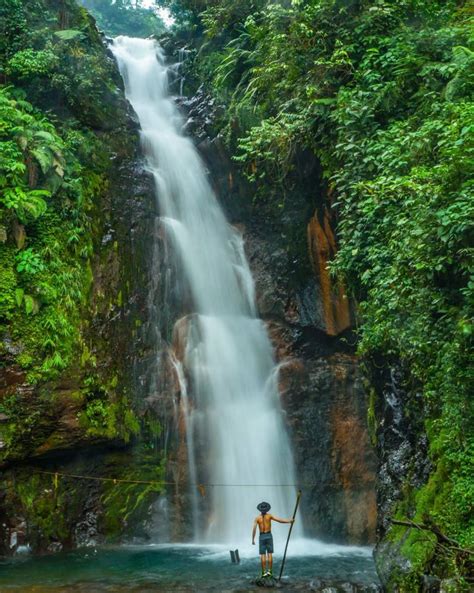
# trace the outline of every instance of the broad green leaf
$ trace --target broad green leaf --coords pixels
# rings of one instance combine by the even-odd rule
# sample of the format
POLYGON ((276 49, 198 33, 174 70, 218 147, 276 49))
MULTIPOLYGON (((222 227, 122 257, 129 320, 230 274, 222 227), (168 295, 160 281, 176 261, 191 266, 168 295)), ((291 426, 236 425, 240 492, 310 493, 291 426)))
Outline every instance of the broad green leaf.
POLYGON ((24 295, 25 310, 28 315, 29 315, 34 311, 35 307, 35 302, 33 298, 29 295, 24 295))
POLYGON ((24 295, 24 289, 20 288, 17 288, 15 291, 15 299, 18 307, 19 306, 22 304, 22 303, 24 295))
POLYGON ((52 167, 54 160, 52 153, 48 150, 46 151, 38 148, 32 151, 33 156, 34 156, 40 165, 43 174, 47 173, 50 168, 52 167))
POLYGON ((82 31, 74 29, 64 29, 66 30, 56 31, 55 34, 59 39, 67 41, 70 40, 75 39, 79 39, 84 37, 84 33, 82 31))

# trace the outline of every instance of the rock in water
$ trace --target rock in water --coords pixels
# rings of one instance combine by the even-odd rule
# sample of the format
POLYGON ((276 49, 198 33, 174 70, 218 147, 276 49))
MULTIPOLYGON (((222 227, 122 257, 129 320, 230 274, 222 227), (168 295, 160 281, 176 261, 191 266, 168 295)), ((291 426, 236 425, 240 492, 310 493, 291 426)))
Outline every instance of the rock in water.
POLYGON ((257 577, 255 580, 255 584, 260 587, 274 588, 279 586, 277 579, 272 576, 260 576, 262 577, 257 577))

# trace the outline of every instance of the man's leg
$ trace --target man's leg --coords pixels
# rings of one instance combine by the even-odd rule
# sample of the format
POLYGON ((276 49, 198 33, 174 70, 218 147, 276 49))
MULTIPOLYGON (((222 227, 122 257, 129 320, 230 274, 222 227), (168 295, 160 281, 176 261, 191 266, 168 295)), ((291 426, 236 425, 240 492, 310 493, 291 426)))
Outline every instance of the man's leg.
POLYGON ((271 575, 272 573, 273 559, 273 555, 274 554, 270 553, 268 555, 268 568, 271 575))
POLYGON ((262 576, 265 574, 266 570, 266 554, 261 554, 261 560, 262 576))

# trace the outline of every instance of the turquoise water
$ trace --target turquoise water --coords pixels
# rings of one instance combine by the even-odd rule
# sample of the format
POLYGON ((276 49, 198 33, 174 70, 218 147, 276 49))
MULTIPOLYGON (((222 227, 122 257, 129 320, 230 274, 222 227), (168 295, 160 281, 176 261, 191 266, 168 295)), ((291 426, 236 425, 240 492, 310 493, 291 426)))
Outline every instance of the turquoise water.
MULTIPOLYGON (((248 591, 253 589, 252 580, 260 570, 256 548, 241 550, 241 565, 231 565, 229 552, 221 546, 171 545, 166 546, 132 546, 109 548, 86 548, 78 551, 34 558, 22 556, 0 561, 0 592, 19 591, 23 593, 110 593, 219 592, 248 591)), ((285 572, 285 591, 300 590, 299 586, 315 578, 330 579, 365 584, 377 582, 373 561, 369 549, 326 545, 315 542, 302 542, 295 543, 293 554, 290 546, 285 572)), ((276 556, 274 574, 279 572, 279 562, 276 556)))

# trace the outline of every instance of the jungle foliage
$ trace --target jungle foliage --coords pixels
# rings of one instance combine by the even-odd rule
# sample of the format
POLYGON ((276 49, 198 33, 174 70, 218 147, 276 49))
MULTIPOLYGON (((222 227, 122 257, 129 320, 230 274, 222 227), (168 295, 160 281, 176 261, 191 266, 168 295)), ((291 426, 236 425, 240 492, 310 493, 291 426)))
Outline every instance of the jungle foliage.
POLYGON ((132 0, 81 0, 81 3, 94 17, 100 30, 104 31, 108 35, 114 37, 120 35, 124 35, 134 37, 148 37, 152 35, 159 35, 165 31, 165 26, 162 20, 153 8, 146 8, 132 0))
POLYGON ((60 137, 51 123, 28 102, 13 97, 14 89, 0 89, 0 112, 2 147, 1 165, 3 174, 0 179, 2 214, 1 221, 6 244, 2 249, 2 292, 0 298, 0 313, 3 321, 11 323, 13 340, 25 338, 23 353, 18 357, 24 367, 35 366, 31 379, 43 375, 50 376, 65 367, 70 359, 72 345, 77 338, 77 314, 89 286, 90 272, 88 262, 91 247, 87 232, 89 225, 87 214, 91 195, 80 181, 81 165, 71 152, 70 145, 60 137), (43 361, 40 367, 35 363, 40 357, 43 361), (8 241, 9 235, 13 235, 15 241, 8 241))
MULTIPOLYGON (((472 504, 474 497, 472 454, 474 444, 472 399, 473 379, 470 363, 474 287, 472 249, 474 206, 473 196, 474 56, 472 41, 472 6, 469 2, 410 0, 294 0, 290 2, 223 0, 210 2, 184 1, 181 7, 191 12, 195 30, 202 34, 191 69, 226 109, 221 122, 224 138, 256 190, 256 202, 271 202, 277 214, 282 195, 291 196, 297 152, 310 149, 321 165, 327 201, 338 221, 339 252, 330 266, 359 305, 359 352, 368 359, 381 354, 410 368, 410 390, 423 390, 427 430, 434 469, 425 487, 405 494, 409 504, 399 506, 399 515, 419 518, 425 514, 465 546, 474 544, 472 504)), ((415 533, 402 552, 412 561, 415 574, 434 561, 432 546, 426 554, 414 554, 424 536, 415 533)), ((462 562, 449 560, 438 570, 447 574, 466 571, 462 562)), ((407 529, 398 529, 400 539, 407 529)))
POLYGON ((2 5, 2 21, 5 27, 2 39, 6 40, 0 59, 5 85, 0 89, 1 161, 1 224, 3 245, 1 251, 2 292, 0 299, 0 313, 3 326, 11 328, 13 340, 21 339, 23 347, 18 359, 25 369, 30 368, 30 380, 52 376, 68 365, 72 344, 77 340, 78 312, 88 288, 88 258, 91 246, 87 239, 89 198, 82 176, 82 167, 74 151, 74 143, 85 141, 80 131, 60 129, 39 109, 25 99, 28 93, 41 103, 43 82, 53 83, 61 78, 59 56, 65 43, 51 31, 48 39, 40 42, 37 35, 29 30, 26 11, 20 2, 10 0, 2 5))
MULTIPOLYGON (((73 0, 3 0, 0 4, 0 463, 6 474, 0 484, 0 514, 7 518, 0 531, 0 554, 7 523, 24 517, 32 551, 56 550, 76 539, 76 527, 90 494, 88 482, 37 474, 36 456, 51 457, 53 468, 64 462, 51 453, 73 451, 76 473, 160 479, 162 475, 158 438, 161 428, 155 416, 139 417, 137 398, 131 397, 130 381, 116 351, 125 327, 112 321, 121 316, 133 282, 127 253, 123 254, 119 208, 127 199, 117 173, 133 164, 138 138, 130 120, 117 69, 90 14, 73 0), (109 331, 118 337, 114 353, 110 356, 109 331), (90 453, 99 444, 110 451, 90 453), (118 445, 128 448, 119 453, 112 450, 118 445)), ((116 537, 142 519, 160 489, 159 483, 145 488, 126 484, 119 488, 108 488, 105 481, 93 496, 108 510, 98 517, 109 537, 116 537)))
MULTIPOLYGON (((9 421, 1 427, 2 458, 20 458, 40 444, 46 425, 61 404, 55 400, 54 391, 42 386, 67 375, 70 385, 75 383, 79 399, 70 404, 76 406, 85 435, 92 438, 122 438, 126 441, 139 430, 134 413, 117 393, 117 386, 97 372, 96 344, 91 346, 87 336, 93 258, 97 256, 97 236, 102 214, 97 207, 107 200, 112 151, 117 151, 113 134, 127 126, 125 103, 117 91, 118 75, 111 59, 107 57, 93 20, 84 9, 69 1, 64 2, 5 0, 0 7, 0 19, 3 28, 0 41, 0 325, 2 368, 15 368, 24 382, 38 390, 35 398, 28 398, 28 392, 7 387, 0 401, 0 411, 9 421)), ((121 138, 121 148, 127 145, 121 138)))

